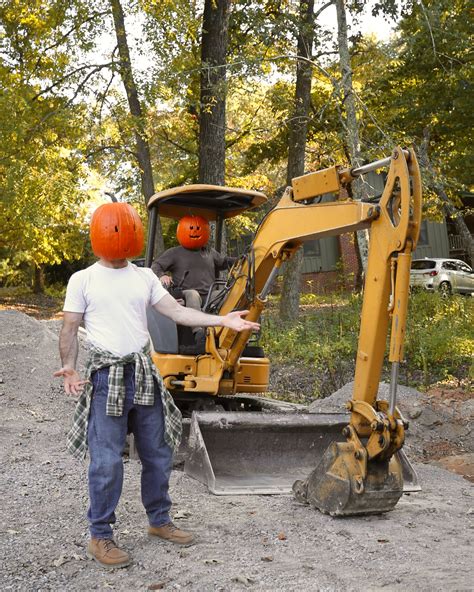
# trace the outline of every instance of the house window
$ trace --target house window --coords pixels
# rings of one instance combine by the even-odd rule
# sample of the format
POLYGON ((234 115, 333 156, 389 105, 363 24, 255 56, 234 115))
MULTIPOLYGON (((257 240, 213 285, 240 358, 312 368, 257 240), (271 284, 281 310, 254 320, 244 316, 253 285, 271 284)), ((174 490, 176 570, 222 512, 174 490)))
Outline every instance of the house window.
POLYGON ((423 220, 421 223, 420 229, 420 233, 418 241, 418 246, 427 246, 429 245, 428 236, 428 232, 427 221, 423 220))
POLYGON ((321 255, 320 242, 319 240, 313 240, 304 243, 304 256, 307 257, 320 257, 321 255))

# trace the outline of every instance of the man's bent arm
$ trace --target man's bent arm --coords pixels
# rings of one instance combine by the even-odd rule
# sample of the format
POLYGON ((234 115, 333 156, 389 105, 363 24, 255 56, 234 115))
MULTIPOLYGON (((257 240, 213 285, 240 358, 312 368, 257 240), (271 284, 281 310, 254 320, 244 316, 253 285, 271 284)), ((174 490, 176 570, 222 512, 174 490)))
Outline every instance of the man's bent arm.
POLYGON ((78 355, 78 330, 83 318, 83 313, 64 312, 63 323, 60 333, 59 340, 59 348, 61 361, 63 368, 75 369, 78 355))
POLYGON ((171 270, 173 264, 172 255, 169 250, 161 254, 158 258, 153 261, 151 268, 154 273, 160 278, 167 272, 171 270))
POLYGON ((240 318, 249 311, 238 311, 230 313, 224 316, 212 315, 190 308, 184 307, 177 303, 175 299, 168 294, 165 294, 154 307, 160 313, 170 318, 178 324, 192 327, 211 326, 223 326, 237 331, 248 330, 248 329, 255 330, 259 329, 260 324, 240 318))

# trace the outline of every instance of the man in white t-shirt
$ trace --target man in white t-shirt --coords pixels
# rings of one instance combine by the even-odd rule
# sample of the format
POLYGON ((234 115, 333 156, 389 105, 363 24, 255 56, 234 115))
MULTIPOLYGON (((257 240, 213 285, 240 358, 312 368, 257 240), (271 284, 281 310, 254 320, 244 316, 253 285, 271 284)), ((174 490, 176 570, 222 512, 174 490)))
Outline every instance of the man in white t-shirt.
MULTIPOLYGON (((130 563, 129 555, 115 544, 111 527, 115 522, 115 510, 122 492, 123 474, 122 456, 128 429, 133 432, 137 449, 142 465, 142 501, 148 517, 150 535, 178 544, 192 544, 193 535, 174 526, 169 517, 171 502, 168 491, 173 451, 179 444, 181 433, 181 416, 151 359, 146 316, 146 306, 151 306, 177 323, 189 326, 224 326, 237 331, 258 329, 259 325, 242 319, 247 311, 232 312, 224 316, 215 316, 181 306, 169 295, 151 269, 139 268, 126 260, 136 255, 127 248, 109 255, 94 244, 94 238, 91 232, 92 247, 99 260, 91 266, 72 275, 68 283, 59 345, 62 368, 54 375, 63 377, 65 393, 79 396, 72 427, 68 435, 68 449, 83 459, 88 449, 90 454, 89 477, 89 504, 88 516, 91 538, 87 551, 88 556, 104 567, 124 567, 130 563), (76 371, 78 351, 77 333, 80 323, 84 323, 90 350, 84 378, 76 371)), ((123 231, 116 223, 115 232, 123 231)))

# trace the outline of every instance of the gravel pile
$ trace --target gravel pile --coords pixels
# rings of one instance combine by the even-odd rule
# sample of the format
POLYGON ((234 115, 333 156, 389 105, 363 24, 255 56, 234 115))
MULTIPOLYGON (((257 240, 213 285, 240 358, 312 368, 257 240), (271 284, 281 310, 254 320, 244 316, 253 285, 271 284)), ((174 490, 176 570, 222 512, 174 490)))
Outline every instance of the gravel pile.
MULTIPOLYGON (((421 461, 436 461, 445 456, 458 455, 465 455, 465 461, 471 464, 474 451, 474 434, 472 428, 474 415, 473 398, 458 397, 459 393, 444 397, 434 397, 420 392, 410 387, 399 385, 397 389, 397 403, 403 416, 409 421, 409 427, 406 433, 406 441, 405 448, 411 459, 421 461)), ((315 401, 308 406, 308 410, 312 413, 322 413, 341 412, 348 413, 345 407, 346 402, 352 398, 353 382, 347 384, 329 397, 315 401)), ((385 383, 380 383, 378 394, 379 399, 389 400, 389 385, 385 383)), ((471 471, 469 475, 474 479, 474 475, 471 471)))

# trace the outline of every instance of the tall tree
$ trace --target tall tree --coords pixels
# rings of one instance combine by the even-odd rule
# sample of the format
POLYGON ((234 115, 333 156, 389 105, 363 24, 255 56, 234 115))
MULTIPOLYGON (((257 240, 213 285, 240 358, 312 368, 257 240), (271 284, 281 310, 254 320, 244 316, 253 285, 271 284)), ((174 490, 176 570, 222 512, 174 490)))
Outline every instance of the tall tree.
MULTIPOLYGON (((145 122, 137 88, 133 73, 127 36, 125 28, 124 14, 120 0, 110 0, 120 60, 119 72, 125 89, 132 118, 136 144, 136 157, 140 171, 142 193, 146 204, 155 191, 149 145, 145 127, 145 122)), ((155 254, 161 253, 164 249, 164 245, 161 224, 158 217, 157 223, 155 245, 155 254)))
POLYGON ((441 212, 450 217, 464 241, 466 251, 473 264, 474 242, 459 208, 461 191, 471 190, 473 161, 472 142, 465 130, 473 128, 474 106, 472 88, 472 27, 466 16, 471 5, 467 0, 426 0, 409 4, 397 28, 397 37, 384 50, 385 62, 376 68, 371 67, 363 81, 366 104, 376 124, 370 127, 371 142, 387 144, 387 139, 403 145, 413 143, 418 147, 424 180, 424 203, 426 212, 441 212))
MULTIPOLYGON (((346 4, 345 0, 335 0, 338 27, 337 32, 342 93, 341 102, 345 114, 343 125, 352 168, 362 165, 361 146, 360 142, 356 100, 354 95, 351 57, 349 49, 346 4)), ((368 234, 365 230, 354 233, 359 267, 355 285, 360 289, 362 281, 362 269, 366 269, 368 253, 368 234)), ((359 179, 352 184, 354 197, 360 201, 365 195, 363 180, 359 179)))
MULTIPOLYGON (((289 124, 288 158, 287 173, 287 185, 290 185, 293 178, 304 174, 305 168, 305 156, 311 98, 312 67, 308 60, 312 57, 314 34, 314 0, 300 0, 297 51, 298 57, 296 67, 296 78, 294 108, 289 124)), ((295 254, 290 265, 285 267, 280 307, 280 316, 286 320, 291 321, 298 317, 299 305, 301 273, 303 258, 303 250, 301 247, 295 254)))
POLYGON ((450 2, 446 0, 413 3, 410 11, 400 23, 400 31, 406 48, 397 72, 405 71, 405 77, 411 76, 411 114, 406 105, 401 116, 410 122, 420 150, 421 160, 428 186, 438 197, 443 213, 452 219, 458 233, 462 237, 468 258, 474 266, 474 240, 458 207, 460 203, 459 192, 472 184, 472 142, 465 130, 473 127, 474 102, 472 92, 472 26, 466 16, 470 9, 470 3, 465 0, 450 2))
POLYGON ((220 185, 225 185, 225 140, 226 118, 225 112, 226 98, 226 57, 228 41, 228 29, 231 0, 205 0, 203 18, 201 49, 201 78, 199 128, 199 182, 220 185))
POLYGON ((461 212, 455 206, 452 200, 448 195, 443 182, 442 177, 435 169, 432 163, 428 152, 430 140, 430 131, 427 127, 424 132, 424 137, 422 143, 418 146, 419 154, 420 166, 425 169, 425 176, 428 178, 429 184, 438 197, 441 203, 441 208, 444 214, 447 218, 451 219, 458 233, 462 239, 467 255, 472 266, 474 266, 474 239, 467 226, 461 212))

